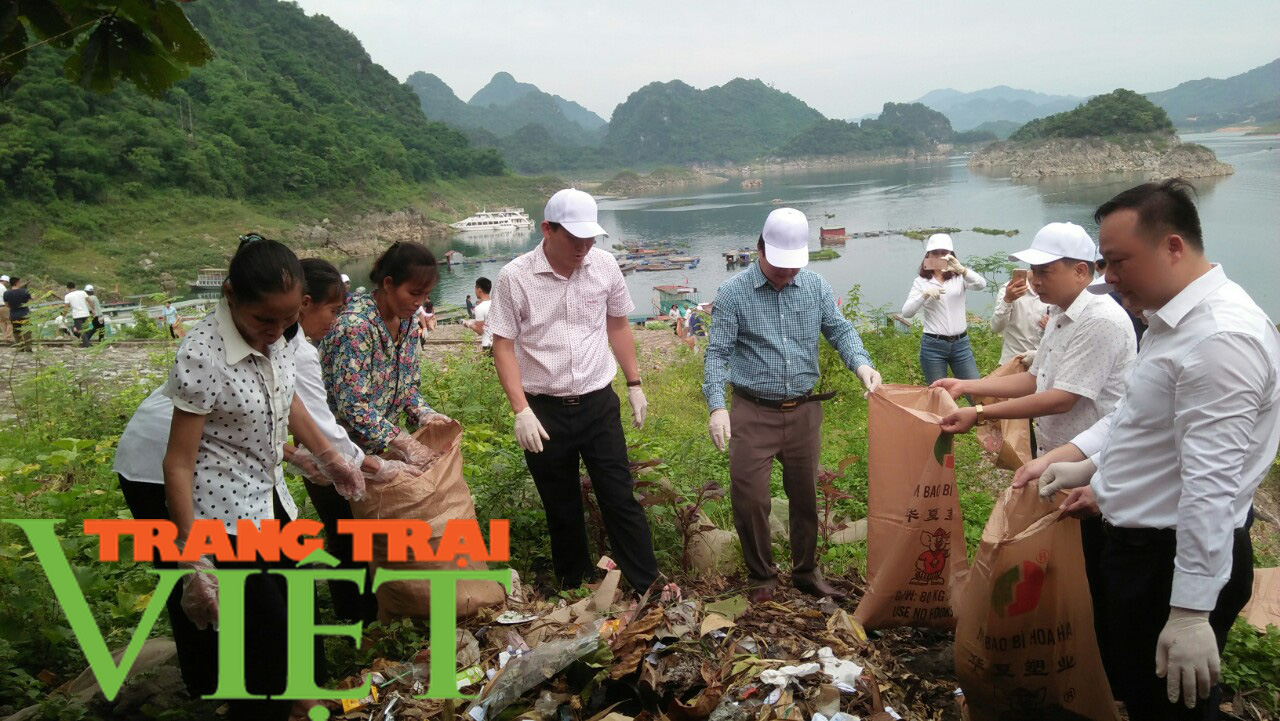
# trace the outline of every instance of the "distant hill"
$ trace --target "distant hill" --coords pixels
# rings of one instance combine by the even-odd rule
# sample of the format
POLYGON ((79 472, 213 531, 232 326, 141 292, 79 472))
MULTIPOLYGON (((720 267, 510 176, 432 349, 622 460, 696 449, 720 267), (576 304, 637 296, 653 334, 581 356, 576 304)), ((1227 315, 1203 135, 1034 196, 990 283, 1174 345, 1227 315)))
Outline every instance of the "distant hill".
POLYGON ((1261 124, 1280 119, 1280 58, 1267 64, 1238 75, 1223 79, 1206 78, 1184 82, 1169 90, 1147 93, 1146 98, 1163 108, 1178 128, 1193 130, 1208 130, 1230 125, 1252 122, 1261 124))
POLYGON ((1118 89, 1105 95, 1096 96, 1076 109, 1033 120, 1025 124, 1010 136, 1011 141, 1021 141, 1054 138, 1104 137, 1135 134, 1152 134, 1173 135, 1174 127, 1165 111, 1137 93, 1126 89, 1118 89))
POLYGON ((947 116, 953 128, 958 131, 974 129, 986 122, 999 121, 1012 121, 1020 124, 1031 120, 1074 108, 1087 98, 1062 95, 1052 95, 1002 85, 971 92, 963 92, 952 89, 940 89, 929 92, 915 101, 941 112, 947 116))
POLYGON ((503 106, 513 105, 529 94, 545 95, 553 100, 565 117, 589 131, 600 130, 607 122, 596 114, 577 103, 558 96, 545 93, 532 84, 519 82, 508 72, 498 72, 492 78, 489 83, 475 93, 468 103, 472 107, 503 106))
POLYGON ((995 121, 987 121, 973 128, 973 132, 988 132, 995 136, 996 139, 1003 140, 1007 138, 1023 124, 1014 121, 1000 120, 995 121))
POLYGON ((920 103, 886 103, 881 113, 857 123, 838 120, 825 120, 796 136, 775 150, 772 155, 784 158, 866 154, 871 153, 935 152, 938 145, 959 142, 977 142, 996 139, 991 134, 970 132, 959 134, 954 131, 945 115, 920 103))
POLYGON ((747 161, 781 145, 824 120, 822 114, 793 96, 773 88, 759 80, 737 78, 723 85, 700 90, 678 80, 652 83, 634 92, 614 110, 604 144, 624 163, 657 162, 661 163, 726 162, 747 161))

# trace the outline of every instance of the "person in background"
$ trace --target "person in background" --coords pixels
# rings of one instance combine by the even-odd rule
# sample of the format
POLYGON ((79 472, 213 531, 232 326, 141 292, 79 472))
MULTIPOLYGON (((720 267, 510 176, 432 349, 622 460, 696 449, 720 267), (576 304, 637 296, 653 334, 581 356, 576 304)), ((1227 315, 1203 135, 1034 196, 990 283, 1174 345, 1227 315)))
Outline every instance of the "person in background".
POLYGON ((342 280, 344 302, 349 303, 352 297, 352 293, 350 285, 350 277, 346 273, 340 274, 341 282, 342 280))
POLYGON ((32 297, 29 290, 17 275, 11 278, 9 289, 3 293, 2 299, 9 311, 15 342, 15 347, 21 352, 32 352, 32 343, 31 332, 28 328, 30 310, 26 305, 31 301, 32 297))
POLYGON ((171 339, 178 339, 181 337, 178 326, 178 316, 176 308, 172 307, 172 301, 166 300, 163 312, 163 316, 164 322, 169 332, 171 339))
POLYGON ((99 299, 95 296, 94 285, 88 284, 83 291, 86 295, 85 299, 91 318, 89 330, 80 332, 80 344, 83 349, 89 347, 93 337, 99 330, 103 330, 103 338, 105 338, 105 320, 99 299))
MULTIPOLYGON (((298 513, 281 471, 289 432, 308 450, 315 462, 348 498, 364 493, 364 477, 320 432, 295 391, 296 369, 292 340, 306 286, 300 262, 285 245, 254 235, 244 236, 227 272, 222 301, 214 312, 197 324, 179 346, 173 368, 161 394, 172 402, 172 416, 162 468, 163 494, 155 494, 151 466, 121 474, 123 493, 134 511, 155 519, 166 516, 177 526, 179 548, 185 544, 197 518, 221 521, 234 551, 240 521, 294 520, 298 513)), ((252 573, 244 585, 244 604, 254 611, 245 617, 245 680, 250 694, 280 695, 286 686, 288 609, 284 579, 278 574, 252 573)), ((185 577, 180 603, 183 614, 172 619, 182 674, 192 695, 208 695, 218 683, 218 585, 215 576, 200 572, 185 577)), ((227 701, 229 719, 287 719, 296 708, 292 702, 271 698, 227 701)), ((295 567, 290 560, 216 561, 205 556, 179 565, 199 571, 218 569, 270 570, 295 567)), ((323 645, 315 639, 317 681, 325 676, 323 645)))
POLYGON ((948 365, 955 378, 976 379, 979 373, 967 334, 965 291, 985 289, 986 280, 979 274, 963 266, 954 255, 954 244, 949 234, 932 234, 927 240, 925 256, 902 310, 902 315, 909 319, 924 310, 924 326, 919 357, 926 385, 946 376, 948 365), (929 262, 945 261, 945 269, 926 269, 929 262))
POLYGON ((1200 219, 1187 181, 1177 179, 1143 184, 1122 192, 1096 209, 1101 252, 1106 261, 1105 283, 1090 290, 1104 294, 1113 289, 1150 321, 1139 356, 1114 411, 1068 443, 1020 468, 1015 475, 1015 487, 1037 480, 1042 497, 1070 491, 1061 508, 1074 515, 1102 515, 1107 525, 1097 581, 1090 584, 1105 667, 1111 687, 1133 721, 1218 718, 1221 691, 1217 684, 1228 631, 1252 593, 1254 556, 1250 534, 1254 493, 1272 469, 1280 441, 1280 331, 1248 294, 1205 256, 1200 219))
POLYGON ((59 313, 54 319, 53 323, 58 339, 73 337, 66 321, 66 317, 64 313, 59 313))
POLYGON ((1001 333, 1003 338, 1000 365, 1004 364, 1021 355, 1029 366, 1033 360, 1036 350, 1044 333, 1044 326, 1039 322, 1048 312, 1048 305, 1041 300, 1031 288, 1024 270, 1002 286, 997 296, 990 326, 994 332, 1001 333))
POLYGON ((615 257, 594 245, 597 236, 608 236, 597 220, 597 204, 589 193, 567 188, 551 196, 545 209, 541 244, 507 264, 499 273, 486 325, 492 334, 495 369, 515 415, 514 432, 545 508, 554 571, 561 588, 577 588, 594 572, 585 523, 579 462, 585 463, 617 564, 631 587, 642 594, 656 582, 659 572, 646 513, 634 495, 618 397, 611 386, 620 364, 625 378, 635 428, 643 426, 648 405, 642 390, 634 339, 626 316, 635 308, 615 257))
POLYGON ((72 334, 79 339, 84 329, 85 322, 91 318, 91 314, 86 291, 77 289, 73 281, 66 284, 67 291, 64 296, 64 305, 72 322, 72 334))
MULTIPOLYGON (((0 342, 9 342, 13 341, 13 328, 10 315, 10 311, 7 305, 0 301, 0 342)), ((9 290, 10 278, 7 274, 0 276, 0 299, 3 299, 3 294, 9 290)))
POLYGON ((469 318, 475 318, 474 308, 475 304, 473 303, 471 295, 467 295, 465 300, 466 310, 469 318))
POLYGON ((416 319, 421 331, 420 339, 422 347, 426 347, 428 334, 435 330, 437 322, 434 311, 434 304, 429 298, 418 310, 416 314, 416 319))
POLYGON ((492 330, 487 326, 486 321, 491 311, 491 303, 490 292, 492 288, 492 282, 487 277, 481 277, 476 280, 475 289, 476 297, 479 301, 472 310, 472 318, 464 321, 463 325, 480 336, 480 346, 482 350, 491 352, 493 340, 492 330))
POLYGON ((429 249, 415 242, 396 242, 376 260, 370 273, 373 292, 357 292, 319 346, 324 382, 333 414, 365 453, 385 455, 425 469, 439 457, 398 425, 403 412, 410 424, 419 427, 434 423, 450 423, 450 418, 433 410, 420 393, 420 328, 416 315, 438 280, 438 263, 429 249))
POLYGON ((853 370, 869 394, 882 383, 854 326, 838 312, 832 290, 822 275, 802 269, 808 262, 809 225, 804 213, 793 208, 780 208, 769 213, 758 241, 758 262, 721 285, 717 292, 706 355, 703 390, 710 412, 708 430, 715 447, 722 452, 729 443, 730 491, 734 521, 751 585, 749 600, 757 604, 772 600, 779 575, 774 565, 770 525, 772 465, 775 458, 782 463, 782 484, 790 503, 790 541, 793 565, 791 584, 807 594, 843 599, 848 594, 833 587, 822 576, 817 557, 818 515, 816 486, 821 448, 822 401, 835 394, 812 394, 819 377, 819 336, 825 337, 849 369, 853 370), (732 415, 726 408, 726 382, 733 385, 732 415))

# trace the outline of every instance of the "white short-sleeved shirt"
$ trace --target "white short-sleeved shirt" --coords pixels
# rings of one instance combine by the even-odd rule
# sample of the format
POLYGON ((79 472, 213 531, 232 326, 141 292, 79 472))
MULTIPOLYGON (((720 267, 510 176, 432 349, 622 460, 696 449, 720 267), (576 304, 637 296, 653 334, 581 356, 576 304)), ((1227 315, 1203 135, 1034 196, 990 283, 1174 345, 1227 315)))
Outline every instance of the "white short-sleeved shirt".
POLYGON ((338 424, 328 402, 326 389, 324 385, 318 350, 303 337, 303 333, 299 332, 290 343, 294 353, 297 372, 295 391, 319 430, 336 450, 354 463, 358 467, 364 458, 364 452, 352 442, 344 428, 338 424))
POLYGON ((274 489, 291 521, 298 512, 284 481, 281 465, 288 432, 289 409, 295 390, 296 368, 293 349, 284 338, 277 339, 265 356, 247 345, 235 326, 225 300, 184 338, 177 352, 175 363, 163 391, 178 409, 207 416, 196 458, 193 488, 195 517, 222 520, 229 534, 235 533, 238 519, 259 520, 275 518, 272 495, 274 489))
POLYGON ((173 413, 173 402, 165 393, 165 386, 161 386, 152 392, 138 407, 129 421, 118 443, 112 471, 131 481, 163 485, 163 460, 167 450, 173 413))
POLYGON ((1037 393, 1057 388, 1080 396, 1073 408, 1065 413, 1038 417, 1036 421, 1037 440, 1041 454, 1067 443, 1112 411, 1123 392, 1125 380, 1136 356, 1136 336, 1126 311, 1110 297, 1082 291, 1065 311, 1054 308, 1029 372, 1036 377, 1037 393))
POLYGON ((64 294, 64 302, 70 306, 71 314, 71 318, 76 319, 89 318, 90 312, 87 293, 83 290, 77 289, 64 294))
POLYGON ((624 317, 634 309, 623 275, 614 256, 593 246, 580 266, 568 277, 561 276, 552 269, 544 250, 545 242, 506 265, 499 273, 486 326, 494 335, 514 340, 516 354, 525 393, 556 396, 575 396, 598 390, 612 382, 617 368, 607 337, 607 317, 624 317))
POLYGON ((488 298, 478 303, 474 308, 474 316, 477 321, 485 322, 485 326, 480 337, 480 343, 482 348, 488 348, 492 346, 492 331, 487 321, 490 311, 492 301, 488 298))

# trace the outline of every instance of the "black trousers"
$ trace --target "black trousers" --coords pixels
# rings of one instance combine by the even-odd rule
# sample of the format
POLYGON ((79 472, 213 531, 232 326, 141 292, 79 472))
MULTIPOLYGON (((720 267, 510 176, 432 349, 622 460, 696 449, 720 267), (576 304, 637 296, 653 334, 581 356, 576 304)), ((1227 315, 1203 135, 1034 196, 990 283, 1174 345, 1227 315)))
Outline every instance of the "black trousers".
MULTIPOLYGON (((245 687, 252 694, 280 694, 286 686, 287 638, 286 580, 278 574, 252 574, 245 582, 245 687)), ((210 628, 199 630, 181 609, 181 583, 166 601, 183 679, 191 696, 201 696, 213 693, 217 685, 218 663, 218 632, 210 628)), ((121 490, 135 519, 168 519, 163 485, 137 482, 120 476, 121 490)), ((229 719, 249 721, 274 720, 287 721, 293 703, 287 700, 256 700, 227 701, 229 719)), ((253 562, 216 562, 218 569, 285 569, 294 567, 293 562, 283 558, 278 563, 259 559, 253 562)), ((318 636, 315 641, 316 681, 321 684, 328 676, 322 641, 318 636)), ((279 498, 274 497, 275 517, 287 518, 279 498)), ((156 568, 177 568, 176 564, 153 559, 156 568)), ((230 535, 231 546, 235 549, 236 535, 230 535)))
MULTIPOLYGON (((1176 532, 1171 529, 1122 529, 1105 524, 1095 570, 1096 582, 1091 577, 1091 592, 1095 600, 1096 625, 1104 664, 1115 697, 1124 702, 1131 721, 1198 720, 1217 719, 1221 688, 1215 685, 1208 699, 1198 699, 1194 709, 1187 709, 1183 703, 1171 704, 1167 699, 1167 681, 1155 675, 1155 654, 1159 635, 1167 621, 1176 550, 1176 532)), ((1217 639, 1219 654, 1225 647, 1228 630, 1251 595, 1253 576, 1253 554, 1249 531, 1253 519, 1252 511, 1244 528, 1234 530, 1231 574, 1208 619, 1217 639)))
MULTIPOLYGON (((340 519, 354 519, 350 504, 332 485, 326 486, 317 485, 304 478, 304 486, 325 528, 325 550, 339 560, 341 569, 363 569, 366 573, 366 591, 372 587, 372 577, 367 563, 353 561, 353 541, 350 535, 337 533, 337 524, 340 519)), ((377 619, 377 596, 372 592, 361 593, 356 585, 347 581, 327 581, 336 617, 347 623, 359 621, 371 622, 377 619)))
POLYGON ((545 508, 554 570, 562 588, 578 587, 595 568, 589 552, 579 471, 579 457, 586 466, 609 539, 611 553, 629 584, 642 593, 657 579, 658 570, 645 510, 635 498, 620 415, 620 401, 611 386, 575 398, 577 400, 528 395, 530 406, 550 437, 541 453, 525 453, 526 462, 545 508))

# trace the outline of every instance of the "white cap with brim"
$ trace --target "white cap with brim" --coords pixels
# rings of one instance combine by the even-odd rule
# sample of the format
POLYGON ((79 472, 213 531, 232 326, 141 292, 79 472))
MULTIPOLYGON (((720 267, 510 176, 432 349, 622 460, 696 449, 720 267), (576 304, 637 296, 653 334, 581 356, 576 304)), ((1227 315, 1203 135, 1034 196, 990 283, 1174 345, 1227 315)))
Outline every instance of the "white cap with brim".
POLYGON ((590 194, 573 188, 568 188, 557 192, 548 201, 544 210, 544 221, 561 224, 572 236, 579 238, 607 237, 608 233, 598 224, 598 211, 596 201, 590 194))
POLYGON ((1106 295, 1114 291, 1114 286, 1106 282, 1104 275, 1100 275, 1087 286, 1087 290, 1092 293, 1099 295, 1106 295))
POLYGON ((794 269, 805 267, 809 261, 809 227, 807 217, 799 210, 792 208, 780 208, 771 212, 767 218, 762 233, 764 245, 765 257, 770 265, 780 268, 794 269))
POLYGON ((1064 258, 1091 261, 1097 257, 1097 249, 1087 232, 1079 225, 1072 223, 1055 222, 1044 226, 1035 236, 1029 249, 1009 255, 1010 259, 1027 263, 1032 266, 1048 264, 1064 258))
POLYGON ((954 245, 951 237, 947 234, 941 233, 930 235, 927 240, 925 249, 926 253, 938 250, 945 250, 950 252, 954 252, 954 245))
POLYGON ((86 293, 87 292, 90 293, 94 291, 94 286, 91 284, 87 284, 84 289, 86 293))
POLYGON ((7 275, 0 275, 0 282, 9 282, 11 278, 7 275))
POLYGON ((350 280, 350 277, 346 274, 344 273, 339 275, 342 283, 347 284, 349 284, 350 280))

